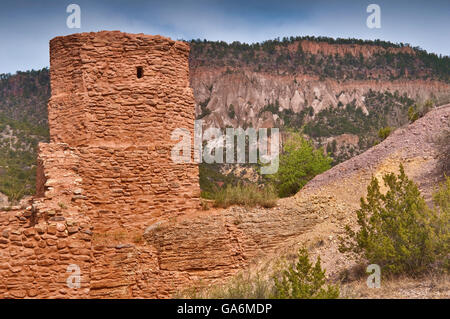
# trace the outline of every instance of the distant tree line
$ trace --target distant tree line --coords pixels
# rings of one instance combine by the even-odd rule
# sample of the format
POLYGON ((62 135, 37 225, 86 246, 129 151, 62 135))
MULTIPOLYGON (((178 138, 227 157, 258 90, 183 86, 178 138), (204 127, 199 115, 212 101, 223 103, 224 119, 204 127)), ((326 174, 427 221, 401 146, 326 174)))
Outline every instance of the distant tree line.
POLYGON ((450 81, 450 57, 429 53, 419 47, 412 47, 414 54, 400 52, 396 53, 386 51, 376 53, 369 57, 364 57, 361 53, 358 57, 350 54, 340 55, 327 55, 322 52, 315 54, 304 52, 300 41, 306 40, 331 44, 344 44, 378 46, 385 49, 409 47, 409 44, 399 43, 394 43, 378 40, 345 39, 340 38, 336 39, 325 37, 305 37, 278 38, 258 43, 247 44, 237 41, 230 43, 222 41, 190 40, 191 52, 190 58, 191 68, 199 65, 228 67, 237 68, 246 66, 251 67, 258 72, 286 72, 310 74, 317 75, 322 78, 334 78, 339 80, 354 79, 365 79, 372 78, 390 80, 401 78, 437 79, 446 82, 450 81), (297 44, 296 50, 292 50, 292 44, 297 44))

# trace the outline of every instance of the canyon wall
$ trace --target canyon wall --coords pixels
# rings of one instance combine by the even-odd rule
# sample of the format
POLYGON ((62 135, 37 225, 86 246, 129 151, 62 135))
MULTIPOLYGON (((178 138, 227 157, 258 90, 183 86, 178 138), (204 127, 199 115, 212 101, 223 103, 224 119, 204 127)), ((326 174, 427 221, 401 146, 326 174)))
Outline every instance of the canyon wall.
POLYGON ((279 111, 288 110, 294 114, 309 108, 313 109, 312 117, 327 107, 344 106, 352 101, 367 114, 365 98, 369 91, 404 94, 419 103, 431 98, 437 105, 450 102, 450 84, 447 70, 448 58, 434 55, 408 45, 398 45, 381 41, 364 41, 360 40, 301 37, 291 37, 252 44, 203 41, 192 41, 190 60, 190 79, 196 102, 196 115, 201 117, 206 127, 249 126, 258 127, 282 126, 275 111, 261 112, 267 105, 278 103, 279 111))
POLYGON ((198 116, 202 113, 201 104, 206 102, 206 108, 212 112, 201 119, 207 127, 247 126, 251 125, 256 128, 277 126, 278 115, 270 112, 260 112, 267 104, 279 102, 279 110, 290 110, 294 113, 298 113, 308 107, 312 107, 315 114, 328 107, 336 107, 341 103, 345 105, 355 100, 355 105, 367 113, 364 101, 369 90, 381 92, 392 92, 398 91, 400 95, 406 94, 409 98, 421 102, 427 99, 433 99, 440 104, 450 101, 450 84, 441 81, 416 79, 399 79, 388 81, 371 79, 367 80, 355 80, 339 81, 331 78, 321 79, 317 76, 301 74, 255 72, 251 68, 238 69, 231 71, 226 67, 218 67, 200 66, 191 68, 191 84, 193 88, 196 101, 196 112, 198 116), (234 116, 230 117, 230 104, 234 109, 234 116))

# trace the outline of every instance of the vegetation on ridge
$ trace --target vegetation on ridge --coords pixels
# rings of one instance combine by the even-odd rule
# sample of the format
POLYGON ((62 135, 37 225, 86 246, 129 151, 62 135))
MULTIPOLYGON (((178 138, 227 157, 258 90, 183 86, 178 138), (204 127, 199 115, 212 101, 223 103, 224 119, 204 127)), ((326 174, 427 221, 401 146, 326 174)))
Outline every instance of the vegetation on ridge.
POLYGON ((381 193, 378 181, 374 176, 367 188, 367 198, 361 198, 361 207, 356 213, 359 228, 355 231, 348 226, 346 228, 346 236, 341 238, 340 251, 354 253, 370 264, 378 264, 384 273, 391 274, 414 274, 421 273, 433 267, 442 267, 449 270, 450 244, 450 178, 447 178, 446 182, 433 196, 435 208, 429 208, 415 183, 406 176, 403 166, 400 164, 400 174, 389 173, 383 176, 384 185, 389 189, 385 194, 381 193))
POLYGON ((287 37, 270 40, 259 43, 247 44, 236 41, 229 44, 223 41, 190 40, 191 52, 190 60, 192 66, 225 66, 233 68, 249 67, 258 72, 282 72, 286 71, 307 74, 316 75, 322 78, 333 78, 341 80, 352 79, 367 79, 371 78, 391 80, 401 78, 432 79, 438 79, 446 82, 450 82, 450 57, 429 53, 417 47, 412 48, 413 54, 400 52, 394 53, 387 50, 383 52, 377 52, 369 57, 360 56, 354 56, 350 54, 340 55, 327 55, 322 52, 315 54, 304 52, 301 43, 306 40, 321 43, 344 45, 356 45, 377 46, 386 49, 392 48, 396 49, 409 46, 403 43, 397 44, 379 40, 337 39, 322 37, 307 37, 287 37))

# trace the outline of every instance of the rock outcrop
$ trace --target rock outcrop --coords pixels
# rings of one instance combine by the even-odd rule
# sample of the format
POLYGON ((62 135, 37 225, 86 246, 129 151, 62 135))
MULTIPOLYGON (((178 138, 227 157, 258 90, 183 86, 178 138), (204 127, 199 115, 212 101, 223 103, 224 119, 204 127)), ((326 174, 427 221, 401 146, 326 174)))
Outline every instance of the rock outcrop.
POLYGON ((266 105, 278 103, 279 111, 288 110, 295 114, 311 106, 316 114, 325 108, 345 105, 355 100, 355 105, 367 113, 365 97, 369 91, 405 94, 411 99, 421 102, 427 99, 432 99, 439 104, 450 103, 450 87, 448 76, 447 60, 406 45, 397 45, 380 41, 369 41, 300 37, 295 38, 291 37, 249 45, 237 42, 229 44, 223 42, 193 41, 190 59, 190 81, 195 95, 197 115, 203 119, 206 126, 213 127, 241 126, 268 127, 278 124, 275 112, 260 112, 266 105), (445 67, 439 67, 430 61, 439 61, 445 67), (234 109, 230 113, 230 105, 234 109))
POLYGON ((191 67, 191 84, 193 88, 196 101, 196 115, 202 114, 201 105, 206 102, 206 108, 212 112, 202 118, 206 127, 245 127, 249 125, 256 128, 277 126, 277 115, 266 112, 260 113, 266 105, 278 102, 280 111, 285 110, 290 110, 294 113, 298 113, 308 107, 312 107, 316 113, 329 107, 337 107, 340 102, 343 106, 355 100, 355 105, 367 113, 364 101, 369 90, 381 92, 393 92, 398 91, 400 95, 406 94, 414 100, 421 101, 431 98, 449 102, 450 98, 450 84, 437 81, 411 80, 402 79, 390 81, 366 80, 349 80, 344 82, 331 79, 320 79, 314 76, 298 74, 285 74, 281 75, 258 72, 248 69, 240 69, 233 72, 227 72, 227 67, 191 67), (230 105, 233 105, 235 115, 231 118, 229 114, 230 105))

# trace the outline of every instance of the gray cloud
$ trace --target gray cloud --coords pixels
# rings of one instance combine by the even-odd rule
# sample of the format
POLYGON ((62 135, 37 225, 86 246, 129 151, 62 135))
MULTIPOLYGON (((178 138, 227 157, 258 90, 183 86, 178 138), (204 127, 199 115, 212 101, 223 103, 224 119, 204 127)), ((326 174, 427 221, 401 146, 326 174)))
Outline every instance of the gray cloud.
POLYGON ((439 54, 450 55, 449 31, 450 27, 448 16, 450 9, 450 1, 374 1, 382 7, 382 29, 369 29, 365 26, 367 1, 352 1, 348 0, 334 1, 319 0, 313 3, 305 1, 291 1, 279 2, 262 0, 236 1, 203 0, 191 1, 121 1, 117 0, 103 1, 71 0, 82 8, 82 29, 68 29, 65 24, 67 16, 65 9, 70 2, 45 0, 41 1, 3 0, 0 4, 0 25, 2 44, 0 48, 0 73, 41 68, 48 65, 48 41, 55 36, 79 32, 106 30, 118 30, 135 33, 160 34, 178 39, 206 38, 212 40, 251 42, 258 42, 277 37, 307 35, 370 39, 380 39, 389 41, 408 43, 439 54))

